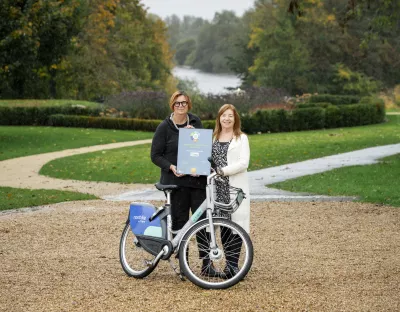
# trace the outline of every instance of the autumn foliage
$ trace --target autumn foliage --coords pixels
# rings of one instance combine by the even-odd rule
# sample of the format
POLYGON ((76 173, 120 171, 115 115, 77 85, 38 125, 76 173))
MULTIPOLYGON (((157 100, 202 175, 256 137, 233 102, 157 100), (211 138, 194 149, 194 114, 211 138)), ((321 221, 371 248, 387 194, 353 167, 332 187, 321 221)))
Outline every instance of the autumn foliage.
POLYGON ((139 0, 95 0, 91 1, 75 0, 1 0, 0 5, 0 98, 67 98, 99 100, 107 96, 124 90, 147 89, 165 89, 170 82, 171 54, 166 41, 166 31, 164 23, 160 20, 149 15, 139 0))

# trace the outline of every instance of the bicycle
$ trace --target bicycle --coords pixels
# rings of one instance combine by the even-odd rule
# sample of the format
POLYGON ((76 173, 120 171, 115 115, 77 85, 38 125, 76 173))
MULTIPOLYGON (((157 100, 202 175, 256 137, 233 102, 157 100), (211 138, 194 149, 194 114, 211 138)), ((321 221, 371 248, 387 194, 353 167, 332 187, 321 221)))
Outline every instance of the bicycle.
POLYGON ((141 279, 149 275, 156 267, 160 260, 168 260, 173 270, 182 280, 186 278, 201 288, 210 289, 223 289, 228 288, 236 284, 244 278, 250 270, 253 259, 253 247, 251 239, 245 230, 237 224, 228 219, 216 216, 219 210, 229 214, 237 210, 245 196, 242 189, 230 187, 231 202, 226 204, 215 201, 214 196, 215 179, 219 176, 214 170, 207 178, 206 193, 206 199, 192 215, 180 231, 172 231, 171 206, 170 196, 172 191, 179 186, 155 184, 157 189, 164 192, 166 196, 166 203, 158 209, 153 205, 148 203, 131 203, 128 218, 121 237, 119 254, 122 267, 128 276, 141 279), (170 258, 174 253, 179 259, 180 272, 173 264, 170 258), (206 218, 199 220, 199 219, 206 211, 206 218), (209 263, 208 267, 204 268, 204 260, 209 263), (213 272, 209 267, 213 266, 213 272))

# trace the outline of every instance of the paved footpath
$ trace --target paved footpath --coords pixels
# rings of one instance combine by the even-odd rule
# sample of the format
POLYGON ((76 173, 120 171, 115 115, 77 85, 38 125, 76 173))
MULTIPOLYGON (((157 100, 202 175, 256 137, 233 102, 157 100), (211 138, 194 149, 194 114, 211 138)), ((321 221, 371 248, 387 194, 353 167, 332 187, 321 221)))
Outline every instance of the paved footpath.
MULTIPOLYGON (((80 148, 23 157, 0 161, 0 186, 6 186, 18 188, 39 189, 56 189, 73 191, 92 194, 107 200, 117 201, 126 200, 130 201, 141 200, 161 200, 165 198, 163 192, 157 191, 152 184, 130 184, 68 180, 57 179, 39 175, 40 168, 48 162, 54 159, 91 152, 149 143, 152 140, 143 140, 139 141, 124 142, 80 148)), ((376 163, 381 158, 400 153, 400 144, 395 144, 370 148, 326 157, 249 172, 251 200, 272 201, 342 201, 352 199, 347 197, 318 196, 306 194, 298 194, 270 188, 265 185, 303 176, 322 172, 345 166, 363 165, 376 163)))
MULTIPOLYGON (((331 170, 337 168, 348 166, 373 164, 378 162, 378 159, 400 153, 400 143, 370 148, 325 157, 269 168, 249 172, 250 187, 252 200, 271 201, 344 201, 354 198, 346 197, 316 196, 314 195, 293 193, 266 187, 265 185, 299 177, 318 173, 331 170)), ((163 193, 152 188, 127 192, 116 196, 104 196, 103 199, 114 200, 143 200, 164 199, 163 193)))
POLYGON ((0 186, 31 189, 52 189, 68 191, 72 191, 92 194, 99 197, 106 195, 113 195, 122 193, 130 190, 143 188, 147 189, 153 186, 148 184, 128 184, 118 183, 66 180, 58 179, 45 176, 39 174, 40 169, 47 163, 55 159, 81 154, 125 147, 149 143, 151 143, 151 140, 139 140, 137 141, 121 142, 59 151, 34 155, 16 158, 0 161, 0 186))

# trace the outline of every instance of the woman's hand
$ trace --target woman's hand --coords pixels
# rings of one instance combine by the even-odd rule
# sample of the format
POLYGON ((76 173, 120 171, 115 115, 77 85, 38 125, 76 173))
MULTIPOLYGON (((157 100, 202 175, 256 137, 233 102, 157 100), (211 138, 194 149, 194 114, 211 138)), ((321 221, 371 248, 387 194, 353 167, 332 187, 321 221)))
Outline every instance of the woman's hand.
POLYGON ((183 128, 195 128, 191 125, 188 125, 183 128))
POLYGON ((183 174, 181 174, 177 173, 177 171, 176 166, 171 164, 170 166, 170 170, 173 172, 176 177, 181 177, 185 175, 183 174))

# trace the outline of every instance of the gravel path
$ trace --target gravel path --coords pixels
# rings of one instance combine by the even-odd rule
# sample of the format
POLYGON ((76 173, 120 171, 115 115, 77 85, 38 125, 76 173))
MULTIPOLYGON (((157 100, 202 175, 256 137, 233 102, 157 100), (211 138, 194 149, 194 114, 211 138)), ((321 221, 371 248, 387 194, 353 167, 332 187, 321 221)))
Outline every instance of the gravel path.
POLYGON ((227 311, 400 311, 400 239, 400 209, 357 203, 316 203, 260 202, 252 203, 251 234, 255 249, 254 264, 248 276, 238 285, 223 291, 207 291, 199 288, 188 281, 182 282, 176 277, 166 262, 162 262, 150 276, 143 280, 128 278, 122 270, 118 257, 119 238, 128 212, 128 202, 86 201, 52 205, 33 211, 26 209, 18 213, 12 212, 0 214, 0 311, 198 311, 227 311))
MULTIPOLYGON (((222 291, 205 291, 188 282, 180 282, 166 262, 162 262, 150 276, 143 280, 128 278, 122 270, 118 257, 119 239, 128 213, 129 201, 116 202, 98 200, 63 203, 35 208, 28 208, 0 213, 0 311, 208 311, 212 309, 218 311, 400 311, 400 209, 369 204, 346 202, 252 202, 251 236, 255 247, 255 255, 253 267, 246 279, 232 288, 222 291)), ((145 143, 141 141, 111 144, 13 159, 0 162, 0 185, 27 188, 65 189, 90 193, 99 196, 123 193, 134 188, 148 188, 148 185, 133 185, 110 183, 97 183, 46 178, 37 174, 42 165, 52 159, 80 153, 145 143)))

